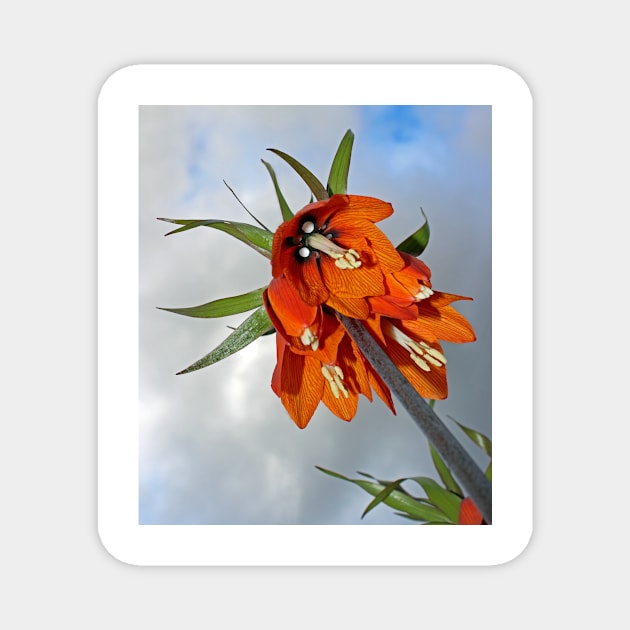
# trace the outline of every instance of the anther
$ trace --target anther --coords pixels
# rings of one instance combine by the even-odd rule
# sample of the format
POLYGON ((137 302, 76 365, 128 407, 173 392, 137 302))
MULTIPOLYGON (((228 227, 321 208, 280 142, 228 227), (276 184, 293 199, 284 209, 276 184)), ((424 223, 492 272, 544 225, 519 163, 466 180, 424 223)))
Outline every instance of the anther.
POLYGON ((300 337, 300 339, 305 346, 310 346, 313 351, 318 350, 319 342, 318 338, 308 326, 304 331, 300 337))
POLYGON ((334 397, 339 398, 341 393, 343 393, 344 397, 348 399, 349 394, 343 383, 343 372, 339 366, 334 366, 322 365, 321 372, 329 384, 334 397))
POLYGON ((421 284, 420 289, 416 295, 415 294, 415 299, 419 301, 425 299, 429 297, 434 293, 431 288, 428 287, 421 284))
POLYGON ((302 232, 308 234, 312 233, 315 229, 315 224, 311 221, 305 221, 302 225, 302 232))

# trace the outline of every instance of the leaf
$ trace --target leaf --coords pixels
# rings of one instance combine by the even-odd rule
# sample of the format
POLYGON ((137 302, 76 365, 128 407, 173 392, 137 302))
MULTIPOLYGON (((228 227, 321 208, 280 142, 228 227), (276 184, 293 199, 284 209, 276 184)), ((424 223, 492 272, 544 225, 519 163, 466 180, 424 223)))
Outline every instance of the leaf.
POLYGON ((470 428, 463 425, 450 416, 447 416, 452 420, 462 429, 467 436, 485 452, 488 456, 492 457, 492 444, 490 439, 486 436, 470 428))
POLYGON ((181 308, 171 308, 157 307, 159 309, 191 317, 206 318, 213 318, 226 316, 235 314, 245 312, 262 305, 262 294, 266 287, 262 287, 248 293, 216 300, 198 306, 181 308))
POLYGON ((290 220, 294 215, 287 203, 279 187, 275 173, 271 165, 267 162, 261 159, 261 162, 265 165, 271 177, 276 193, 280 206, 282 216, 284 221, 290 220))
POLYGON ((271 232, 271 230, 260 221, 242 202, 231 187, 223 180, 224 185, 229 189, 232 194, 245 211, 266 231, 271 232))
MULTIPOLYGON (((436 522, 449 523, 448 517, 440 511, 433 507, 421 503, 412 498, 407 494, 397 490, 392 490, 389 494, 383 501, 386 505, 392 508, 408 514, 412 517, 416 517, 420 520, 436 522)), ((351 479, 329 470, 317 466, 315 467, 321 471, 336 478, 348 481, 360 487, 371 495, 376 496, 386 487, 381 484, 357 479, 351 479)))
POLYGON ((439 454, 429 442, 430 453, 435 467, 442 481, 447 489, 463 498, 464 494, 460 487, 455 480, 447 466, 439 454))
POLYGON ((329 196, 326 190, 318 179, 305 167, 294 158, 279 150, 269 148, 268 150, 274 153, 283 159, 294 169, 307 185, 317 200, 323 200, 328 199, 329 196))
POLYGON ((398 479, 387 484, 375 497, 368 505, 365 509, 361 516, 362 520, 365 516, 365 515, 380 503, 384 501, 394 490, 398 490, 400 483, 405 479, 398 479))
POLYGON ((345 194, 347 191, 347 182, 353 144, 354 140, 354 133, 349 129, 343 137, 335 155, 332 163, 327 184, 327 190, 329 195, 338 194, 345 194))
POLYGON ((187 368, 177 373, 178 375, 188 373, 211 365, 235 353, 243 348, 268 331, 273 327, 268 315, 264 307, 260 307, 253 313, 233 332, 218 346, 208 354, 187 368))
POLYGON ((489 481, 492 481, 492 463, 491 461, 487 468, 485 474, 489 481))
POLYGON ((160 220, 184 226, 166 234, 166 236, 203 226, 214 228, 227 233, 245 243, 266 257, 271 259, 271 253, 273 237, 273 233, 249 224, 222 220, 193 220, 158 218, 160 220))
POLYGON ((429 223, 426 216, 421 208, 420 210, 426 222, 417 230, 398 245, 397 249, 416 257, 422 254, 428 244, 430 235, 429 223))
POLYGON ((437 484, 433 479, 426 477, 412 477, 408 480, 412 480, 421 485, 427 496, 430 502, 445 514, 450 522, 454 524, 458 522, 459 514, 459 507, 462 499, 448 490, 446 490, 437 484))

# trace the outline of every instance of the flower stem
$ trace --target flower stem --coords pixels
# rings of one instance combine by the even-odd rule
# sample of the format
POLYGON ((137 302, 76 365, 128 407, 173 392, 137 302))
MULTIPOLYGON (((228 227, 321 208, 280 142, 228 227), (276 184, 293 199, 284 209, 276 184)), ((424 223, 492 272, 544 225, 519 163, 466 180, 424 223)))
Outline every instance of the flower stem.
POLYGON ((467 494, 475 504, 488 524, 492 524, 492 488, 490 482, 473 460, 424 399, 420 396, 361 322, 340 314, 341 321, 366 358, 377 371, 405 408, 413 420, 438 452, 453 474, 457 477, 467 494))

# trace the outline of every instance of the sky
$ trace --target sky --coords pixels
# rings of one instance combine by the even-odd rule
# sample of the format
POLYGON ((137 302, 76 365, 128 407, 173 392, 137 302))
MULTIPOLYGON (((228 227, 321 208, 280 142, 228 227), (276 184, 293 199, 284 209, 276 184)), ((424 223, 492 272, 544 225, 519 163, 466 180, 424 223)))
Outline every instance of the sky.
POLYGON ((294 213, 310 201, 310 191, 293 170, 267 148, 278 148, 299 160, 325 183, 336 148, 348 128, 356 134, 348 182, 348 193, 377 197, 393 204, 394 215, 377 224, 396 245, 422 224, 421 207, 428 218, 432 237, 421 259, 431 267, 433 289, 473 297, 473 301, 454 304, 474 327, 478 341, 468 344, 443 344, 447 360, 449 396, 434 409, 482 467, 488 460, 460 433, 450 417, 491 437, 491 262, 491 107, 482 106, 210 106, 206 107, 146 106, 140 107, 140 419, 140 524, 384 524, 413 525, 382 504, 360 519, 372 497, 354 485, 321 473, 317 465, 354 478, 359 470, 383 479, 426 475, 439 479, 432 464, 426 439, 399 403, 394 416, 375 395, 373 403, 361 396, 357 416, 349 423, 339 420, 321 403, 306 430, 298 430, 269 386, 276 359, 274 336, 263 337, 221 362, 189 374, 175 374, 215 348, 249 313, 211 320, 186 317, 155 308, 192 306, 266 286, 270 279, 270 261, 225 233, 203 227, 164 238, 175 227, 156 218, 221 219, 253 223, 226 185, 263 224, 274 230, 282 221, 273 185, 261 158, 272 164, 285 197, 294 213))

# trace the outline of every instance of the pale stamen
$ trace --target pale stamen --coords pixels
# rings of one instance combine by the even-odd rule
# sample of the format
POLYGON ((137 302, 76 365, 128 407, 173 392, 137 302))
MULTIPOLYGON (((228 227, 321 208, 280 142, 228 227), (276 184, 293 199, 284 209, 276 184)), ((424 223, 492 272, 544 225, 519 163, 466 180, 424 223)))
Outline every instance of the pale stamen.
POLYGON ((339 366, 326 365, 322 365, 321 372, 330 386, 335 399, 340 397, 340 392, 343 393, 344 397, 348 399, 349 394, 343 383, 343 372, 339 366))
POLYGON ((308 247, 315 249, 329 256, 335 260, 335 265, 342 269, 358 268, 361 266, 360 255, 353 249, 344 249, 320 233, 316 233, 308 237, 307 242, 308 247))
POLYGON ((318 338, 308 326, 304 331, 300 337, 300 339, 305 346, 310 346, 313 351, 318 350, 319 342, 318 338))
POLYGON ((412 339, 407 335, 388 321, 383 319, 383 332, 410 352, 409 356, 420 369, 427 372, 431 370, 431 365, 438 367, 443 367, 446 363, 446 359, 442 353, 438 350, 429 346, 426 342, 421 341, 417 342, 412 339))
POLYGON ((416 295, 415 294, 415 299, 418 301, 425 299, 429 297, 434 293, 432 289, 427 286, 421 285, 420 289, 416 295))

